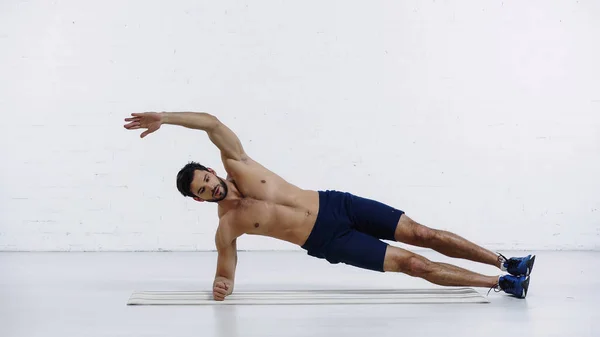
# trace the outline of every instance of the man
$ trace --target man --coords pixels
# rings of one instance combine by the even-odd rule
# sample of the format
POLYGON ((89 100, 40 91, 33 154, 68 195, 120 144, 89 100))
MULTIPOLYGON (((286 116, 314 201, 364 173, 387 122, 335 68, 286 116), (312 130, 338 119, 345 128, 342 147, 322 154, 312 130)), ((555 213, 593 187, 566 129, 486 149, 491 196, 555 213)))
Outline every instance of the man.
POLYGON ((402 211, 376 201, 337 191, 316 191, 302 189, 286 181, 251 158, 245 151, 238 137, 216 117, 207 113, 184 112, 132 113, 124 127, 129 130, 146 129, 140 136, 144 137, 157 130, 164 124, 176 125, 205 131, 210 139, 219 149, 224 167, 229 175, 224 180, 211 169, 194 162, 185 165, 177 174, 176 185, 182 194, 199 202, 212 202, 218 204, 219 225, 216 231, 215 242, 218 255, 213 291, 214 299, 221 301, 233 291, 237 260, 236 239, 244 234, 268 236, 293 243, 305 249, 309 255, 326 260, 330 263, 342 263, 380 272, 401 272, 442 286, 462 286, 487 287, 522 298, 526 297, 535 256, 507 259, 449 232, 430 228, 413 221, 402 211), (384 243, 381 239, 390 240, 433 249, 449 257, 466 259, 495 266, 509 275, 486 276, 449 264, 433 262, 409 251, 384 243))

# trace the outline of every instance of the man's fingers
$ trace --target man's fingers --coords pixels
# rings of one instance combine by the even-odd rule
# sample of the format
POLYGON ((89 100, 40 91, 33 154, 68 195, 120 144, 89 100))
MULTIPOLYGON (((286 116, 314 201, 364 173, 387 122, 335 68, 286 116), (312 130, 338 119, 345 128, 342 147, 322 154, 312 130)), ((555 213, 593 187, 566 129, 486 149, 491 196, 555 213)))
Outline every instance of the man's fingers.
POLYGON ((126 128, 130 128, 138 126, 139 128, 140 124, 140 123, 136 121, 132 122, 131 122, 123 126, 126 128))
POLYGON ((142 117, 150 113, 151 112, 143 112, 141 113, 132 113, 131 115, 135 117, 142 117))
POLYGON ((135 117, 131 118, 125 118, 125 121, 138 121, 141 119, 138 117, 135 117))
POLYGON ((213 291, 213 292, 218 294, 225 295, 227 294, 227 291, 225 289, 219 288, 215 288, 213 291))
POLYGON ((144 131, 140 136, 142 138, 146 137, 147 135, 153 132, 154 131, 148 130, 144 131))
POLYGON ((217 299, 223 300, 227 295, 228 294, 224 291, 219 289, 220 290, 213 290, 213 296, 216 300, 217 299))
POLYGON ((227 292, 223 291, 219 291, 215 290, 214 292, 213 290, 213 295, 215 296, 224 297, 228 295, 227 292))

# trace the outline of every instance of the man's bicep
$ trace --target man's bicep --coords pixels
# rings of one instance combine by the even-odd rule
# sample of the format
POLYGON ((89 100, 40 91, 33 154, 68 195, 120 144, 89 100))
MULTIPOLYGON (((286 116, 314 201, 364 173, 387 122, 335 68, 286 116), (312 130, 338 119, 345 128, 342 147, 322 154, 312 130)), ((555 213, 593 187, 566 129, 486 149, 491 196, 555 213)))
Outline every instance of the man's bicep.
POLYGON ((245 160, 247 158, 245 151, 241 142, 238 136, 226 125, 218 121, 217 125, 208 132, 209 139, 218 147, 221 152, 222 156, 227 159, 241 160, 245 160))

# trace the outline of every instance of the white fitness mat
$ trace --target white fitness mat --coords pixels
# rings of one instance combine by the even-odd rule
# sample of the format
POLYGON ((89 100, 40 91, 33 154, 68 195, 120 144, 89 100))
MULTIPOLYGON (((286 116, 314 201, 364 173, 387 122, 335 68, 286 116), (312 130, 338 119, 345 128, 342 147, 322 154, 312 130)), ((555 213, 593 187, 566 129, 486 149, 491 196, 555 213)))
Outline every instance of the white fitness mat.
POLYGON ((264 305, 333 304, 400 304, 405 303, 409 304, 426 303, 489 303, 488 299, 471 288, 445 288, 443 289, 381 289, 343 290, 294 290, 262 291, 235 291, 223 301, 214 301, 212 292, 206 291, 134 291, 128 301, 127 305, 258 305, 264 305))

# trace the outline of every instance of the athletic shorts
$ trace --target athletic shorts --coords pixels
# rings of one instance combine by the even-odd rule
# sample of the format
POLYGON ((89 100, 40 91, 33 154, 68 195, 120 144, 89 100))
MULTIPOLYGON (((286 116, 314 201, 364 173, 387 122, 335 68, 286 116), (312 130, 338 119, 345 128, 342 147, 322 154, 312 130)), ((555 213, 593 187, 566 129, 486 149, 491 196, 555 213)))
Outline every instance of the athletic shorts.
POLYGON ((388 244, 380 240, 395 240, 394 235, 400 217, 404 212, 377 201, 359 197, 346 192, 328 190, 319 192, 319 209, 316 222, 307 240, 301 247, 306 250, 308 255, 323 259, 333 264, 342 263, 370 270, 383 272, 385 254, 388 244))

